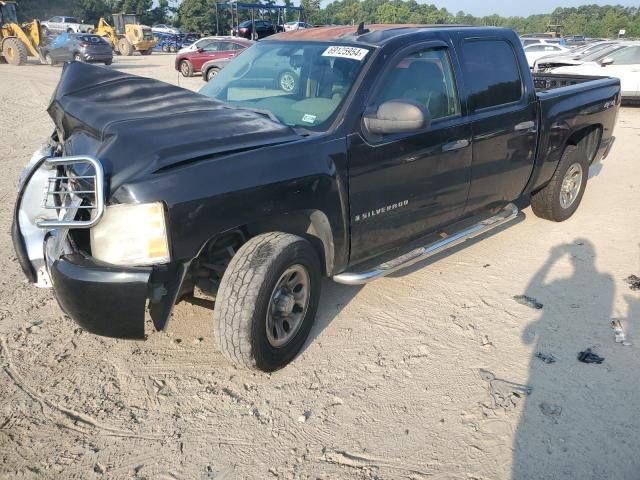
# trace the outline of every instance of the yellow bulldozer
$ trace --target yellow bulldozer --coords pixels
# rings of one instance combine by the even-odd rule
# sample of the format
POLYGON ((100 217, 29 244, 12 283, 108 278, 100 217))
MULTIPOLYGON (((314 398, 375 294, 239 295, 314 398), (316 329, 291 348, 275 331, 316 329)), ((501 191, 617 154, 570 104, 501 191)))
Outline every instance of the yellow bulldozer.
POLYGON ((44 59, 40 51, 40 47, 42 41, 40 23, 38 20, 34 20, 30 23, 21 25, 18 22, 16 6, 16 2, 12 0, 0 0, 0 62, 5 61, 13 65, 21 65, 27 62, 28 56, 33 56, 38 58, 41 63, 45 63, 44 59))
POLYGON ((128 57, 138 50, 143 55, 150 55, 158 41, 154 38, 151 28, 140 24, 136 15, 120 13, 118 14, 112 14, 113 20, 113 26, 108 23, 104 18, 100 18, 97 28, 95 29, 95 33, 107 39, 115 52, 128 57))

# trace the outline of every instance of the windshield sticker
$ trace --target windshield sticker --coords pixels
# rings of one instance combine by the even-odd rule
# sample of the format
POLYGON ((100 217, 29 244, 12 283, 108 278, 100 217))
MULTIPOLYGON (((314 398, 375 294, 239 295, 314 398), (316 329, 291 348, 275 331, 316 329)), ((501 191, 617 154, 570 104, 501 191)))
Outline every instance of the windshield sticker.
POLYGON ((306 114, 302 117, 302 121, 306 123, 314 123, 317 117, 318 116, 310 114, 306 114))
POLYGON ((362 61, 367 54, 369 50, 363 48, 344 46, 329 46, 322 54, 322 56, 329 57, 336 57, 352 59, 362 61))

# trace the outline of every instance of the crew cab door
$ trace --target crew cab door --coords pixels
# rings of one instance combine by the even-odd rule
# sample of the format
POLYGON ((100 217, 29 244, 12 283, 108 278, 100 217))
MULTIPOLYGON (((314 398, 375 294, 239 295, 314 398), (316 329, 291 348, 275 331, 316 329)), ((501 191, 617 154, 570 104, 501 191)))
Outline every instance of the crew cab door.
POLYGON ((457 72, 446 43, 438 41, 406 48, 390 59, 385 70, 379 75, 368 98, 365 113, 377 110, 381 104, 390 100, 401 100, 417 102, 428 109, 432 118, 431 125, 423 130, 377 137, 370 134, 362 121, 357 132, 349 136, 348 152, 349 158, 351 230, 351 262, 363 260, 399 246, 457 218, 463 211, 470 183, 471 149, 470 143, 471 131, 467 118, 463 116, 456 82, 457 72))
POLYGON ((507 38, 464 38, 460 51, 473 137, 473 156, 471 185, 466 210, 470 212, 506 203, 519 197, 527 184, 534 166, 537 137, 537 103, 524 55, 517 56, 515 47, 507 38))

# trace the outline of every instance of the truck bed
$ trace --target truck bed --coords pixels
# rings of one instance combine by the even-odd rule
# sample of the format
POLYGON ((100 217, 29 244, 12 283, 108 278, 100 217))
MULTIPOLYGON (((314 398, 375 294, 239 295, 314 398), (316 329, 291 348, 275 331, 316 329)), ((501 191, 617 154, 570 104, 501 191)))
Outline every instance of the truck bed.
POLYGON ((546 91, 571 85, 574 85, 596 80, 603 79, 609 77, 599 76, 573 75, 566 74, 536 73, 532 73, 535 88, 537 92, 546 91))

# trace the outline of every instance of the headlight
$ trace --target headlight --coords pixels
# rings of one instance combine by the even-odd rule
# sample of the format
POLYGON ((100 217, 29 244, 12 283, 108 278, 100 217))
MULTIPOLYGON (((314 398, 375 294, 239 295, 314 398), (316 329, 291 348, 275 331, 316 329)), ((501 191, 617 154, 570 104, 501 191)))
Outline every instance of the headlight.
POLYGON ((166 230, 164 209, 162 203, 151 203, 147 204, 119 205, 106 207, 103 215, 98 224, 90 229, 92 256, 98 260, 117 265, 130 266, 137 266, 167 263, 170 259, 166 230))

